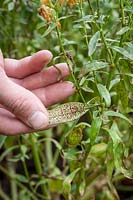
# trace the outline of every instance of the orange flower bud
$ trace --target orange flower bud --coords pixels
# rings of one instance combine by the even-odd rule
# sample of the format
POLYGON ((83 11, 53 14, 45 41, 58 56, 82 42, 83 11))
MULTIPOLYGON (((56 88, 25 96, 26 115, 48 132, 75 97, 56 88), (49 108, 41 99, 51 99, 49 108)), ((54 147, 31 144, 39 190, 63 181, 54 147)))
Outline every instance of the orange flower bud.
POLYGON ((46 23, 49 23, 54 21, 54 17, 52 11, 50 10, 52 9, 47 6, 43 5, 38 9, 39 14, 46 20, 46 23))

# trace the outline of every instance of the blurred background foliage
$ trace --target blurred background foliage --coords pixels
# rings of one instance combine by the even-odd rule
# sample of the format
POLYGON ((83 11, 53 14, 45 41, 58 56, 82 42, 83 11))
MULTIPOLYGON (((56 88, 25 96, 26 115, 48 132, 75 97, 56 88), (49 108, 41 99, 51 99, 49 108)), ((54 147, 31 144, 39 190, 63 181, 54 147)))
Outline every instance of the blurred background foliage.
MULTIPOLYGON (((77 93, 66 101, 82 101, 89 102, 93 106, 88 113, 79 120, 76 126, 77 121, 64 124, 52 129, 43 132, 30 135, 24 135, 13 137, 8 137, 0 136, 0 140, 1 154, 0 159, 1 163, 0 168, 1 173, 0 194, 0 198, 6 200, 55 199, 108 200, 133 200, 133 183, 132 179, 133 163, 133 60, 133 2, 129 0, 112 1, 108 0, 103 0, 67 1, 67 5, 64 1, 41 1, 45 7, 41 8, 49 9, 55 19, 47 23, 47 19, 39 14, 38 10, 41 6, 40 0, 0 0, 0 45, 5 57, 9 57, 18 59, 32 54, 41 49, 49 49, 53 54, 56 59, 52 62, 56 63, 64 60, 73 66, 73 74, 78 82, 74 82, 83 95, 77 93), (67 52, 67 57, 62 55, 67 52), (74 3, 72 7, 70 3, 74 3)), ((74 81, 71 75, 70 80, 74 81)))

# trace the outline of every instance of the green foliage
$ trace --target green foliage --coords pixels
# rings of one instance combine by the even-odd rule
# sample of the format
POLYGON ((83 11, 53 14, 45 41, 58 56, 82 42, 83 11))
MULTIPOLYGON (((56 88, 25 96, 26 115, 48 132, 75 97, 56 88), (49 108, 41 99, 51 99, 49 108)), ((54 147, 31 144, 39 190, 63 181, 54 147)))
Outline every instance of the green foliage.
POLYGON ((50 49, 55 57, 53 62, 56 63, 64 61, 68 64, 71 74, 69 80, 73 81, 78 92, 67 100, 71 102, 77 101, 82 102, 89 107, 89 111, 82 117, 78 120, 60 125, 53 129, 30 135, 22 135, 19 137, 8 137, 0 136, 0 147, 2 151, 0 158, 1 163, 0 170, 4 174, 9 178, 10 184, 6 183, 10 189, 10 193, 5 194, 7 191, 1 181, 0 190, 0 198, 5 200, 40 199, 61 199, 62 194, 65 199, 80 200, 92 199, 103 200, 113 200, 126 199, 126 197, 121 197, 120 191, 125 189, 130 195, 131 186, 122 186, 122 180, 129 182, 133 176, 133 69, 133 2, 128 0, 112 1, 106 0, 78 1, 71 9, 67 4, 61 5, 52 0, 50 6, 54 20, 47 23, 46 19, 39 15, 37 10, 41 6, 39 1, 19 0, 21 1, 0 0, 0 45, 5 57, 20 58, 36 52, 41 49, 50 49))

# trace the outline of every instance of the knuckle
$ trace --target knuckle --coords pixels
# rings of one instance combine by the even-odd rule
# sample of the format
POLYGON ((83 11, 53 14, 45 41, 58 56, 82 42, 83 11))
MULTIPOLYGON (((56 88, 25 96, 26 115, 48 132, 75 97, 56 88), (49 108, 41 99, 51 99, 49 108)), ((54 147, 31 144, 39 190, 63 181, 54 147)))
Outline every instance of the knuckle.
POLYGON ((13 99, 10 101, 9 101, 7 106, 11 112, 15 114, 16 115, 18 115, 25 116, 27 112, 28 109, 29 111, 30 105, 29 100, 26 98, 22 97, 18 97, 14 99, 13 99))

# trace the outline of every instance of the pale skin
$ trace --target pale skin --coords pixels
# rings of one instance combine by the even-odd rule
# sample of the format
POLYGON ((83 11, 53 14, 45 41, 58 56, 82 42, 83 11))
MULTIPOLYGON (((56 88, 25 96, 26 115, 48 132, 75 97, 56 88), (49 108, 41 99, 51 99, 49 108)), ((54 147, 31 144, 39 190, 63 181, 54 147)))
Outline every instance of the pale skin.
POLYGON ((59 68, 58 70, 53 66, 46 68, 47 64, 51 61, 52 55, 50 51, 46 50, 41 50, 31 56, 26 57, 19 60, 12 59, 6 58, 4 59, 1 50, 0 53, 0 134, 7 135, 15 135, 25 133, 30 133, 35 131, 47 129, 49 128, 48 123, 49 118, 47 108, 48 107, 59 102, 63 100, 74 93, 74 88, 72 83, 64 80, 69 74, 69 69, 65 63, 60 63, 55 66, 59 68), (61 72, 62 76, 62 80, 59 82, 59 71, 61 72))

